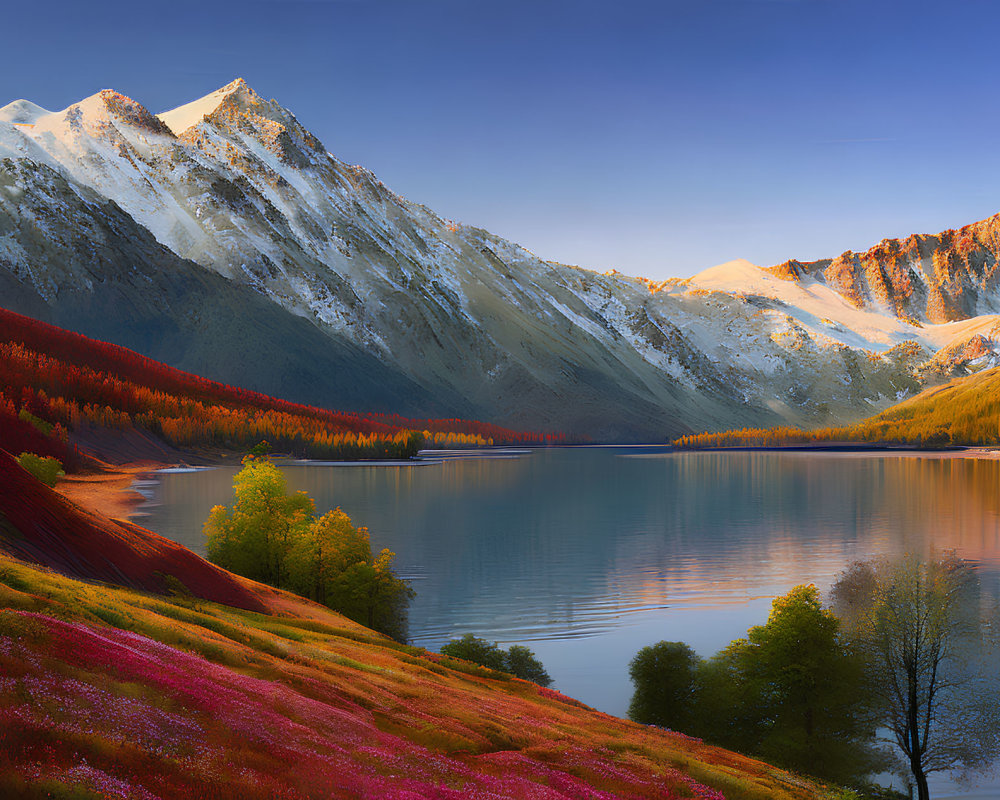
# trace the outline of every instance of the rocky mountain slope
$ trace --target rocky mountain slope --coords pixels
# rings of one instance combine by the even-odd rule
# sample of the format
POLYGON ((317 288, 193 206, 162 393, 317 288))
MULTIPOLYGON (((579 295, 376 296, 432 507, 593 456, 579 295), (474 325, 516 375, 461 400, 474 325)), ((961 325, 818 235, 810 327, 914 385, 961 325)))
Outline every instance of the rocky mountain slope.
POLYGON ((205 98, 157 116, 126 96, 106 90, 55 113, 21 100, 0 109, 0 278, 5 306, 125 345, 197 373, 322 405, 474 417, 514 427, 559 429, 605 439, 663 438, 697 430, 788 422, 807 425, 855 420, 918 390, 927 375, 954 366, 929 363, 940 349, 955 345, 960 362, 971 337, 980 333, 988 351, 993 322, 954 327, 960 315, 991 311, 995 241, 985 226, 971 248, 949 239, 954 258, 937 257, 943 237, 913 237, 914 245, 882 248, 895 266, 872 266, 883 254, 762 270, 747 264, 728 265, 692 279, 661 284, 542 261, 524 249, 485 231, 447 220, 389 191, 370 171, 339 161, 285 109, 237 80, 205 98))
POLYGON ((6 308, 139 351, 152 358, 232 384, 263 391, 280 389, 285 398, 308 401, 321 396, 330 406, 421 414, 451 407, 432 399, 417 385, 346 339, 331 332, 323 333, 306 320, 285 311, 258 292, 176 256, 112 201, 67 178, 61 171, 26 160, 0 159, 0 303, 6 308))
POLYGON ((835 258, 803 263, 792 259, 770 270, 783 278, 800 282, 811 279, 831 286, 857 308, 881 308, 911 322, 939 324, 1000 312, 998 261, 1000 257, 1000 217, 995 216, 957 230, 948 230, 935 235, 912 235, 904 239, 886 239, 863 253, 846 252, 835 258))

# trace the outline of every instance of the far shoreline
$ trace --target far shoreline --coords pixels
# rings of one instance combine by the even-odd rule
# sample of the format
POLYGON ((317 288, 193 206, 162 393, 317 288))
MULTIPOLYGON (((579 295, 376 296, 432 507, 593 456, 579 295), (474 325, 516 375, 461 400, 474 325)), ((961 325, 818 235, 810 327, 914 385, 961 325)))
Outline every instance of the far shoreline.
POLYGON ((752 446, 746 445, 727 447, 681 448, 673 447, 673 452, 682 453, 715 452, 811 452, 819 453, 884 454, 917 455, 942 458, 949 457, 996 459, 1000 458, 1000 447, 970 446, 957 446, 926 448, 910 445, 877 444, 873 443, 849 443, 839 444, 814 444, 752 446))
MULTIPOLYGON (((199 463, 197 467, 187 461, 144 460, 119 464, 106 464, 98 471, 66 474, 55 486, 55 490, 66 499, 89 511, 111 519, 130 521, 139 514, 139 509, 148 499, 134 487, 137 480, 164 471, 212 469, 220 467, 239 467, 246 454, 206 451, 184 453, 199 463)), ((272 454, 279 466, 307 466, 310 460, 296 459, 291 454, 272 454)), ((359 459, 333 463, 355 465, 398 464, 396 460, 376 459, 359 459)), ((414 466, 420 464, 419 459, 413 459, 414 466)), ((317 461, 318 465, 332 463, 317 461)))

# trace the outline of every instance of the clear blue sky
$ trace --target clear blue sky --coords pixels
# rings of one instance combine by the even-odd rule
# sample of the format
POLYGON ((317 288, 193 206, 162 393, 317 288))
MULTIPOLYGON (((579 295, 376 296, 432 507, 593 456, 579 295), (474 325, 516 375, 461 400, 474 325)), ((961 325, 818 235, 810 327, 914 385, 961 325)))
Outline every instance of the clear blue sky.
POLYGON ((971 0, 930 3, 869 0, 691 0, 687 2, 553 2, 549 0, 210 0, 142 3, 59 1, 4 3, 0 104, 22 97, 57 110, 102 88, 116 88, 158 112, 202 96, 238 76, 287 107, 339 157, 372 168, 391 188, 454 219, 484 227, 519 242, 546 259, 660 278, 684 275, 738 256, 766 265, 792 257, 811 259, 867 247, 884 237, 956 227, 1000 211, 999 2, 971 0))

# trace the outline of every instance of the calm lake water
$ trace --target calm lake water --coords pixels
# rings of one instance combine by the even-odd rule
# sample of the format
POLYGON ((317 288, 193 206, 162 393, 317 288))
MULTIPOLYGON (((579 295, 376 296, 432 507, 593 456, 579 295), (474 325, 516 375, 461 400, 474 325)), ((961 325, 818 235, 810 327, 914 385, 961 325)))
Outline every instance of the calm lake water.
MULTIPOLYGON (((435 458, 403 465, 324 465, 283 467, 291 489, 308 491, 321 513, 339 505, 357 524, 370 528, 373 547, 396 551, 398 573, 411 579, 418 594, 409 611, 412 643, 435 649, 451 638, 470 632, 502 644, 525 643, 540 657, 559 690, 604 711, 624 717, 631 691, 626 665, 640 647, 662 640, 682 640, 707 657, 767 618, 771 599, 800 583, 814 583, 825 591, 852 559, 952 548, 978 563, 987 597, 1000 597, 1000 461, 910 454, 834 453, 675 453, 656 447, 592 447, 500 452, 435 458)), ((137 521, 204 554, 202 525, 212 505, 231 502, 233 468, 156 476, 146 517, 137 521)), ((939 780, 935 797, 1000 798, 1000 781, 965 792, 939 780)))

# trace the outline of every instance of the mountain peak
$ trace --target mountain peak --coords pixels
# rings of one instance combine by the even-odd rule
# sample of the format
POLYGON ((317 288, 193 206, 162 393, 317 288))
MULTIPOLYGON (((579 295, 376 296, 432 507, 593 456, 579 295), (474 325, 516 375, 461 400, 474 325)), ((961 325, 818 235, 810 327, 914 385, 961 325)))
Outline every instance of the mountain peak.
POLYGON ((140 103, 121 93, 110 89, 103 89, 96 95, 109 113, 118 119, 134 127, 143 129, 153 133, 170 136, 171 132, 167 126, 140 103))
POLYGON ((698 273, 689 279, 690 284, 701 288, 725 291, 758 282, 764 274, 763 270, 758 266, 745 259, 739 258, 706 269, 698 273))
POLYGON ((217 93, 227 94, 241 90, 248 91, 255 94, 243 77, 238 77, 225 86, 220 88, 217 93))
POLYGON ((298 167, 304 167, 325 153, 322 143, 298 123, 293 114, 275 101, 262 98, 242 78, 238 78, 203 98, 158 115, 160 120, 179 137, 185 138, 199 147, 206 147, 214 151, 216 144, 208 144, 197 127, 202 123, 210 125, 216 133, 235 141, 251 137, 287 164, 298 167))
POLYGON ((0 121, 21 125, 33 124, 41 117, 52 113, 30 101, 23 99, 18 99, 0 108, 0 121))
POLYGON ((214 113, 225 104, 232 104, 238 106, 255 106, 264 102, 241 76, 226 85, 199 99, 162 113, 157 116, 175 135, 179 135, 195 126, 214 113))

